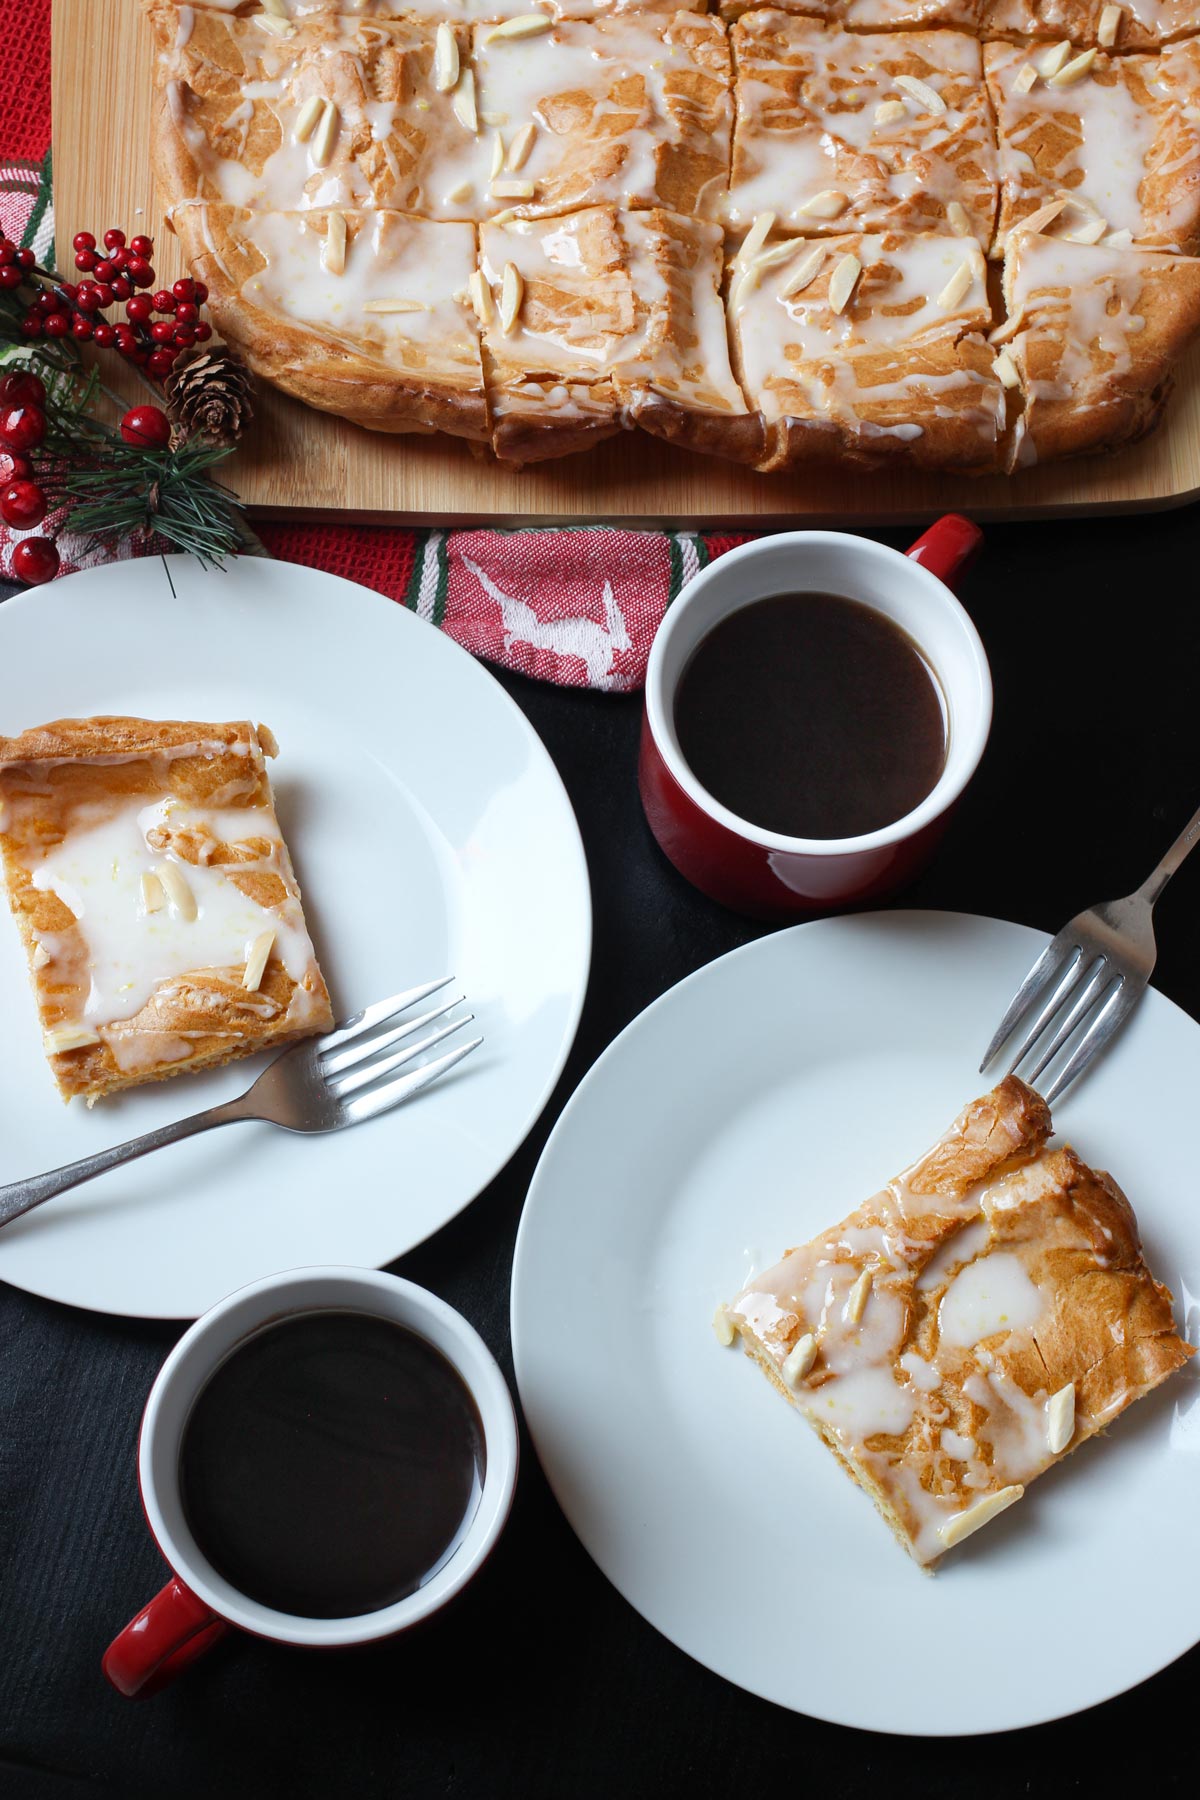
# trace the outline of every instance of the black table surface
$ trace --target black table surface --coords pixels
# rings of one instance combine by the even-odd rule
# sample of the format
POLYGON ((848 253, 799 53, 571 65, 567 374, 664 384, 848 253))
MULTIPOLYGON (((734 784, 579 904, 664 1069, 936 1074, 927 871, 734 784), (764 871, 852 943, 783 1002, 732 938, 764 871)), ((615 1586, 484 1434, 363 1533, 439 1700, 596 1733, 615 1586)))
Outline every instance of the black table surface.
MULTIPOLYGON (((118 1698, 99 1673, 104 1646, 166 1576, 139 1512, 134 1447, 141 1408, 157 1369, 182 1327, 81 1313, 0 1285, 0 1795, 313 1795, 478 1797, 839 1794, 944 1796, 1109 1791, 1123 1750, 1141 1756, 1158 1792, 1195 1780, 1185 1755, 1200 1666, 1195 1650, 1139 1688, 1083 1715, 1026 1731, 950 1744, 861 1733, 795 1716, 723 1682, 658 1635, 610 1586, 581 1548, 552 1498, 527 1438, 512 1520, 489 1566, 461 1599, 432 1623, 382 1647, 340 1654, 305 1653, 231 1636, 171 1689, 141 1703, 118 1698)), ((1200 800, 1199 625, 1195 565, 1199 508, 1142 517, 996 526, 961 591, 993 661, 997 714, 988 753, 936 862, 898 903, 989 914, 1052 930, 1082 906, 1134 888, 1200 800)), ((634 782, 640 699, 558 690, 503 674, 499 678, 543 738, 567 785, 586 844, 596 913, 593 973, 578 1039, 557 1092, 524 1146, 467 1212, 394 1267, 457 1306, 482 1332, 512 1383, 508 1311, 511 1253, 524 1198, 546 1135, 566 1099, 605 1046, 651 1000, 692 971, 765 930, 704 900, 663 859, 642 820, 634 782)), ((1200 1012, 1200 858, 1178 875, 1160 905, 1158 987, 1194 1014, 1200 1012)), ((781 1624, 781 1654, 819 1654, 820 1621, 805 1618, 802 1591, 781 1624)), ((1128 1562, 1094 1572, 1112 1588, 1111 1630, 1122 1630, 1121 1589, 1138 1579, 1139 1520, 1130 1520, 1128 1562)), ((946 1644, 946 1659, 970 1655, 970 1645, 946 1644)), ((899 547, 916 533, 878 534, 899 547)))

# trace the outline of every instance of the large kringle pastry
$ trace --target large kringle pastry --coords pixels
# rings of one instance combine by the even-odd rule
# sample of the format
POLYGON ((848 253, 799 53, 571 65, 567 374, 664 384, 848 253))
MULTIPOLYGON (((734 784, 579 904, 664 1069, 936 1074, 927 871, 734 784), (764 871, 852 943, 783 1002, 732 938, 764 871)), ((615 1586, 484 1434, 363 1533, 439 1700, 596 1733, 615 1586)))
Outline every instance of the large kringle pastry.
POLYGON ((1185 1364, 1195 1350, 1176 1334, 1171 1296, 1145 1266, 1133 1208, 1111 1177, 1088 1167, 1070 1146, 1050 1146, 1051 1116, 1039 1096, 1012 1077, 966 1108, 934 1148, 847 1218, 753 1279, 715 1321, 724 1342, 738 1338, 775 1386, 807 1419, 919 1564, 927 1566, 1021 1497, 1030 1482, 1099 1432, 1185 1364))
POLYGON ((63 1097, 93 1101, 117 1090, 288 1044, 332 1025, 329 997, 305 924, 298 887, 274 810, 266 759, 277 752, 273 736, 265 726, 97 717, 61 720, 0 740, 0 857, 9 903, 24 944, 47 1056, 63 1097))
POLYGON ((450 432, 517 464, 572 453, 629 428, 771 472, 822 459, 987 473, 1114 447, 1143 435, 1160 417, 1178 361, 1200 326, 1200 0, 782 0, 777 5, 661 0, 143 0, 157 48, 155 160, 170 220, 224 335, 263 377, 308 403, 382 432, 450 432))

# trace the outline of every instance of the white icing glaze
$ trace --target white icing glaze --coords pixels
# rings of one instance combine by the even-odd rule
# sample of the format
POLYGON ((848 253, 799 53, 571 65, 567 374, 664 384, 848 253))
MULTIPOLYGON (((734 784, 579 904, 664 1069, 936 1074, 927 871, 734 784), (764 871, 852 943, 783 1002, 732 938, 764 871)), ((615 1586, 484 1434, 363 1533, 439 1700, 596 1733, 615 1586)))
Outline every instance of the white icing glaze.
POLYGON ((1020 318, 1024 329, 1013 339, 1012 352, 1024 365, 1024 385, 1030 401, 1074 399, 1086 405, 1099 379, 1107 385, 1126 373, 1131 363, 1130 339, 1138 334, 1144 323, 1137 309, 1146 270, 1164 264, 1154 253, 1073 244, 1044 236, 1020 235, 1007 280, 1010 313, 1020 318), (1034 335, 1048 338, 1058 347, 1057 369, 1051 374, 1028 375, 1027 344, 1034 335), (1098 367, 1097 352, 1104 353, 1104 369, 1098 367))
POLYGON ((901 1435, 911 1424, 915 1408, 911 1392, 895 1380, 890 1368, 868 1366, 823 1383, 804 1404, 804 1410, 820 1428, 834 1432, 847 1445, 857 1447, 878 1434, 901 1435))
POLYGON ((997 1333, 1034 1327, 1044 1311, 1044 1299, 1017 1256, 1003 1251, 994 1251, 970 1263, 950 1281, 939 1306, 939 1340, 947 1346, 971 1347, 997 1333))
POLYGON ((957 1269, 969 1263, 985 1249, 990 1234, 987 1220, 981 1217, 972 1221, 944 1243, 919 1275, 916 1285, 919 1293, 942 1287, 957 1269))

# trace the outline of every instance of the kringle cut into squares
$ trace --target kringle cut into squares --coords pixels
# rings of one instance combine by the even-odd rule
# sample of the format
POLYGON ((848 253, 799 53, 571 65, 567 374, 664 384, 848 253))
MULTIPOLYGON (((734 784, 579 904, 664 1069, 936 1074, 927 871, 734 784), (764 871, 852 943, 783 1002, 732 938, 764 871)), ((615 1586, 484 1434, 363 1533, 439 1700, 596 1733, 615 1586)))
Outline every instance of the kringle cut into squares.
POLYGON ((1163 252, 1082 245, 1018 229, 1010 238, 1003 275, 1009 322, 1004 329, 1006 349, 1019 378, 1025 404, 1012 441, 1015 467, 1112 446, 1138 438, 1153 427, 1171 389, 1173 366, 1200 333, 1200 261, 1163 252))
POLYGON ((45 1052, 64 1099, 82 1095, 90 1103, 110 1092, 285 1045, 332 1026, 329 998, 307 930, 291 862, 275 814, 265 757, 277 753, 274 739, 264 726, 101 717, 63 720, 0 740, 0 853, 10 906, 25 947, 45 1052))
POLYGON ((633 212, 600 206, 550 220, 493 222, 481 228, 481 308, 495 451, 518 462, 569 453, 630 423, 689 446, 756 461, 762 441, 761 422, 749 413, 730 367, 721 298, 722 235, 718 226, 655 209, 633 212))
POLYGON ((985 335, 991 323, 983 252, 973 239, 887 233, 792 241, 791 254, 774 261, 775 246, 768 244, 766 267, 735 270, 729 298, 735 365, 748 401, 764 418, 769 468, 840 458, 871 464, 899 458, 923 466, 982 470, 998 468, 1006 419, 1005 394, 985 335))
MULTIPOLYGON (((464 122, 462 92, 439 90, 437 32, 433 23, 320 16, 304 20, 279 35, 262 28, 260 13, 245 17, 201 10, 180 30, 177 9, 159 4, 149 14, 158 45, 158 81, 155 120, 156 174, 171 202, 200 199, 277 212, 330 207, 382 207, 439 217, 474 217, 473 211, 452 198, 460 186, 487 176, 480 142, 470 117, 464 122)), ((465 70, 469 56, 469 30, 446 28, 450 52, 465 70)))
POLYGON ((859 229, 941 230, 975 236, 985 247, 992 237, 996 200, 995 144, 978 42, 964 34, 945 31, 858 35, 772 10, 749 12, 734 28, 737 110, 727 222, 742 231, 760 214, 773 213, 781 227, 808 235, 859 229))
POLYGON ((236 346, 256 373, 309 404, 381 431, 426 433, 437 430, 473 439, 486 439, 487 421, 477 322, 468 295, 475 264, 475 231, 470 224, 432 221, 390 213, 327 210, 282 214, 201 205, 179 207, 172 218, 190 267, 209 285, 209 306, 225 339, 236 346))
POLYGON ((1108 241, 1156 245, 1194 253, 1200 245, 1200 41, 1173 44, 1159 56, 1097 54, 1076 79, 1069 61, 1057 77, 1039 72, 1045 55, 1027 45, 988 44, 984 50, 985 70, 998 121, 1001 194, 996 243, 1002 247, 1013 226, 1052 203, 1065 202, 1056 218, 1044 220, 1043 230, 1084 242, 1108 241))
POLYGON ((983 35, 1055 41, 1065 40, 1078 47, 1099 46, 1123 51, 1155 49, 1165 43, 1200 32, 1200 7, 1195 0, 1123 0, 1119 6, 1111 0, 985 0, 982 21, 983 35))
POLYGON ((1029 1483, 1181 1368, 1194 1352, 1176 1333, 1170 1294, 1144 1264, 1133 1208, 1109 1175, 1090 1169, 1070 1147, 1049 1148, 1050 1113, 1036 1094, 1013 1078, 970 1105, 930 1152, 849 1217, 753 1280, 717 1319, 723 1337, 736 1333, 779 1391, 802 1412, 919 1564, 928 1565, 1022 1496, 1029 1483))
POLYGON ((510 210, 527 217, 605 202, 625 208, 658 205, 682 214, 713 218, 728 180, 732 110, 729 44, 720 22, 707 16, 680 14, 674 17, 628 17, 562 24, 529 36, 506 36, 498 26, 477 26, 473 40, 475 78, 483 141, 496 160, 487 211, 510 210))

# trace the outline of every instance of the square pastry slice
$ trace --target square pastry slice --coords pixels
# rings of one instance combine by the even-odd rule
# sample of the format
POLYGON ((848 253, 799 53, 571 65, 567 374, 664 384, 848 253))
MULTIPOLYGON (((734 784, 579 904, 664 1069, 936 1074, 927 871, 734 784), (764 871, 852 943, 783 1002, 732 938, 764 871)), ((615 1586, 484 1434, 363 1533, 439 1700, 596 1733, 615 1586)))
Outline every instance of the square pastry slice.
POLYGON ((309 404, 374 429, 396 432, 444 432, 481 441, 488 433, 477 323, 469 299, 475 260, 475 230, 471 224, 424 220, 392 213, 331 209, 279 214, 200 204, 176 208, 171 220, 191 269, 210 287, 209 305, 225 339, 237 346, 255 372, 309 404))
POLYGON ((767 430, 767 467, 779 469, 812 460, 843 457, 869 465, 898 457, 925 466, 984 470, 998 468, 1006 415, 1005 396, 985 334, 991 323, 983 251, 973 239, 894 232, 770 244, 747 263, 745 246, 736 266, 728 300, 735 365, 749 404, 760 412, 767 430))
POLYGON ((0 741, 0 851, 9 903, 26 949, 47 1056, 64 1099, 81 1094, 90 1103, 117 1090, 280 1046, 333 1025, 328 994, 305 923, 298 887, 276 817, 265 759, 277 749, 266 727, 100 717, 62 720, 0 741))
POLYGON ((491 153, 490 208, 532 217, 605 202, 625 208, 655 205, 698 217, 715 217, 728 178, 732 108, 729 46, 723 27, 714 18, 683 13, 673 17, 635 16, 534 27, 532 13, 517 32, 508 24, 476 27, 473 40, 474 77, 481 130, 491 153))
POLYGON ((983 35, 1026 39, 1063 41, 1078 48, 1097 46, 1125 51, 1150 49, 1197 32, 1200 22, 1195 0, 1090 0, 985 0, 982 21, 983 35))
POLYGON ((1042 229, 1082 242, 1117 241, 1164 246, 1193 254, 1200 245, 1200 44, 1191 41, 1171 46, 1156 56, 1074 52, 1058 71, 1043 75, 1039 67, 1047 59, 1031 47, 992 43, 984 48, 985 71, 999 127, 1000 207, 995 241, 1001 250, 1013 226, 1051 204, 1063 203, 1053 223, 1045 215, 1042 229))
POLYGON ((475 290, 483 325, 494 449, 502 457, 523 461, 570 453, 635 421, 656 435, 699 449, 756 461, 762 442, 761 423, 749 413, 730 366, 721 298, 722 236, 719 226, 657 209, 631 212, 596 206, 551 220, 492 222, 481 227, 481 279, 475 290))
POLYGON ((1022 1496, 1027 1484, 1178 1370, 1194 1352, 1175 1331, 1170 1293, 1154 1280, 1143 1259, 1133 1210, 1110 1176, 1091 1170, 1070 1147, 1047 1148, 1052 1121, 1042 1100, 1011 1077, 990 1094, 968 1106, 934 1149, 849 1217, 753 1280, 716 1321, 719 1336, 737 1335, 779 1391, 802 1412, 919 1564, 928 1565, 1022 1496))
POLYGON ((992 237, 997 190, 994 137, 978 41, 955 31, 852 33, 774 10, 747 13, 731 32, 736 61, 736 119, 727 221, 735 231, 747 229, 756 217, 769 212, 784 229, 808 234, 891 228, 972 235, 985 247, 992 237))
POLYGON ((1012 438, 1012 460, 1016 467, 1115 446, 1141 437, 1154 426, 1173 385, 1172 367, 1200 333, 1200 261, 1157 251, 1084 245, 1019 229, 1009 237, 1003 277, 1009 320, 995 336, 1025 401, 1012 438))
MULTIPOLYGON (((874 31, 951 29, 969 32, 978 31, 986 0, 772 0, 779 10, 817 19, 858 31, 874 31)), ((736 19, 752 8, 757 0, 721 0, 720 10, 725 19, 736 19)))

